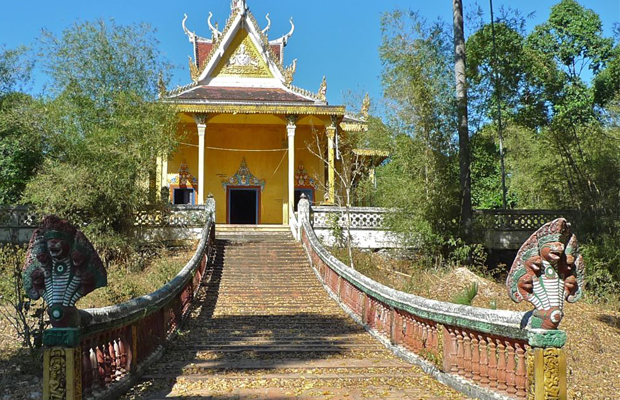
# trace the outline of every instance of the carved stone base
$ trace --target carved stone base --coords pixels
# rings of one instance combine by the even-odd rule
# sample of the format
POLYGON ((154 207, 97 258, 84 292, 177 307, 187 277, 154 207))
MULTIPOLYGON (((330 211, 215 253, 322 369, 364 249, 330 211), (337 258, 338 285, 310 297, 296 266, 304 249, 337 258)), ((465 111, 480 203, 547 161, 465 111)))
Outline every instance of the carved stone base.
POLYGON ((80 361, 81 350, 79 347, 73 348, 52 347, 44 349, 44 375, 43 400, 82 400, 82 393, 81 360, 80 361))
POLYGON ((566 365, 566 359, 564 351, 558 348, 535 348, 533 352, 529 352, 527 358, 527 369, 529 384, 527 396, 527 400, 567 400, 566 365))

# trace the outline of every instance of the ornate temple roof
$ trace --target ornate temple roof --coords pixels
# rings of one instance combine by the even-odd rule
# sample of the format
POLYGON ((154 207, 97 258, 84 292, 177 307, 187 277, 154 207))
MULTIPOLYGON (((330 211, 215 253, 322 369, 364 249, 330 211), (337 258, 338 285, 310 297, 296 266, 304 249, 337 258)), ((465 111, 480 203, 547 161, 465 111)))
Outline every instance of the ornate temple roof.
POLYGON ((210 38, 200 36, 186 27, 187 15, 183 18, 182 25, 183 29, 193 47, 194 55, 189 60, 191 83, 163 94, 163 100, 188 105, 277 105, 300 106, 316 108, 328 107, 338 114, 344 115, 344 107, 329 107, 326 98, 327 83, 324 77, 316 94, 292 85, 293 78, 297 65, 296 59, 287 67, 283 66, 284 49, 295 28, 291 17, 291 31, 271 41, 268 37, 271 22, 267 13, 267 26, 261 29, 246 4, 246 0, 233 0, 231 4, 231 13, 222 31, 211 23, 212 13, 209 13, 208 26, 211 32, 210 38))

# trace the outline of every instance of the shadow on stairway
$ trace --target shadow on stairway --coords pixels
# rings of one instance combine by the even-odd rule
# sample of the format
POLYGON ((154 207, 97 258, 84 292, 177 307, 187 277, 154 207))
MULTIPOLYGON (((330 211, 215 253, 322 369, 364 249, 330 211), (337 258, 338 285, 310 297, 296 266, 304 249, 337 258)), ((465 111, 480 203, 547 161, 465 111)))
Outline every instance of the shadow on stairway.
MULTIPOLYGON (((203 289, 199 294, 192 315, 175 341, 169 345, 163 358, 143 376, 144 381, 130 392, 126 398, 160 399, 165 398, 228 399, 260 398, 281 399, 291 398, 290 390, 276 387, 263 388, 253 387, 253 382, 264 380, 291 382, 305 379, 300 372, 313 368, 327 368, 330 373, 350 363, 345 358, 357 358, 356 354, 374 350, 377 346, 358 339, 365 331, 347 317, 326 295, 313 274, 301 249, 293 244, 272 239, 251 238, 240 240, 217 238, 203 282, 203 289), (183 393, 184 386, 192 387, 191 392, 183 393)), ((352 363, 364 363, 361 356, 352 363)))

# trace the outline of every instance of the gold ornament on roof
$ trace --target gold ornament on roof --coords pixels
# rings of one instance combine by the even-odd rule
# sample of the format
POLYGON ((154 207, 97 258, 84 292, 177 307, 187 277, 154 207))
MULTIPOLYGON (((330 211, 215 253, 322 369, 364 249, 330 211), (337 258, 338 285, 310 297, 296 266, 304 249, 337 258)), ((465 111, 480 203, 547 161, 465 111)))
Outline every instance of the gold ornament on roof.
POLYGON ((199 78, 200 72, 198 69, 198 68, 192 59, 191 56, 188 56, 189 60, 189 66, 190 76, 192 80, 192 81, 197 82, 198 78, 199 78))
POLYGON ((291 65, 286 68, 285 71, 284 75, 286 84, 288 85, 292 83, 294 74, 295 74, 296 70, 297 59, 294 59, 291 65))
POLYGON ((324 76, 318 92, 320 100, 325 101, 326 101, 327 86, 326 77, 324 76))
POLYGON ((271 73, 265 64, 253 43, 249 35, 247 35, 232 54, 228 60, 223 66, 217 75, 230 76, 237 76, 239 75, 251 77, 272 77, 271 73))

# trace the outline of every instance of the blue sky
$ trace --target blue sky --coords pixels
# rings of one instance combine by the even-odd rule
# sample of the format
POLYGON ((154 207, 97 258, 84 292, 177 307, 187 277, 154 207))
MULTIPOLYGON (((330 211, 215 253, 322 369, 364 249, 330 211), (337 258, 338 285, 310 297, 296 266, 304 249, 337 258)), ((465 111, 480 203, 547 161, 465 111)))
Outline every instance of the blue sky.
MULTIPOLYGON (((289 17, 293 17, 297 29, 285 50, 285 65, 297 57, 298 63, 294 84, 313 91, 317 91, 323 75, 327 75, 328 89, 327 97, 332 105, 347 102, 345 93, 349 90, 360 93, 368 91, 373 99, 381 96, 380 74, 381 66, 377 51, 381 40, 380 17, 383 12, 399 8, 412 8, 431 21, 440 18, 451 22, 452 2, 448 0, 384 0, 380 1, 372 0, 248 0, 248 5, 260 24, 266 24, 265 15, 269 11, 271 20, 270 38, 277 38, 290 30, 289 17)), ((230 11, 230 0, 177 1, 169 0, 137 0, 90 2, 72 0, 64 1, 5 1, 0 12, 0 43, 10 48, 23 44, 34 44, 43 27, 57 34, 76 21, 113 18, 120 24, 146 22, 157 28, 161 51, 177 66, 171 86, 182 85, 190 82, 186 57, 192 53, 191 46, 180 27, 184 12, 188 14, 187 26, 201 36, 210 36, 206 21, 209 11, 213 12, 214 18, 222 28, 230 11)), ((528 30, 547 19, 551 6, 560 0, 493 0, 496 12, 503 5, 517 6, 524 14, 534 13, 534 17, 528 20, 528 30)), ((620 22, 620 0, 580 0, 581 4, 601 15, 606 35, 611 36, 613 25, 620 22)), ((475 2, 464 0, 465 14, 477 4, 488 14, 489 0, 475 2)), ((35 75, 34 92, 40 90, 44 82, 43 76, 35 75)))

